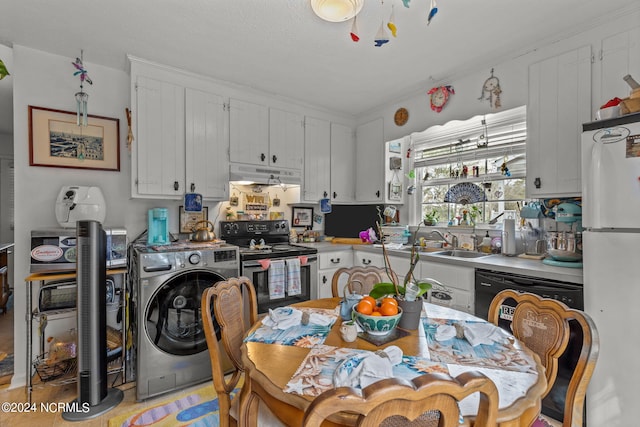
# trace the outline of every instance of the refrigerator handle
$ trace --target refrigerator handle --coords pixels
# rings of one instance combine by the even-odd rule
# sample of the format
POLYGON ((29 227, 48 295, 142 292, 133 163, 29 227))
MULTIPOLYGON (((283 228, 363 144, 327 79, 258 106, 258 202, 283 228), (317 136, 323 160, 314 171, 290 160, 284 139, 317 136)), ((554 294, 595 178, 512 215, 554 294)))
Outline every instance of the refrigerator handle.
POLYGON ((591 154, 591 170, 588 177, 590 184, 587 188, 587 193, 583 196, 590 201, 584 201, 583 206, 587 206, 590 212, 592 220, 591 221, 590 227, 595 228, 601 228, 601 211, 599 203, 595 203, 598 197, 601 193, 602 171, 601 163, 603 143, 594 139, 595 141, 591 154))

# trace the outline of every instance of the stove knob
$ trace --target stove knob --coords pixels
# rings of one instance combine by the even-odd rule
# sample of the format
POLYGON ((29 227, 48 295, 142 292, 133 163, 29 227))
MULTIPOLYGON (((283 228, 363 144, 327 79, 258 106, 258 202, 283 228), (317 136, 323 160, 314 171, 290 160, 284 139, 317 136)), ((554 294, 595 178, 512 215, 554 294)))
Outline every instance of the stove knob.
POLYGON ((194 253, 190 255, 188 259, 189 259, 190 264, 195 265, 196 265, 201 261, 201 257, 200 254, 196 253, 194 253))

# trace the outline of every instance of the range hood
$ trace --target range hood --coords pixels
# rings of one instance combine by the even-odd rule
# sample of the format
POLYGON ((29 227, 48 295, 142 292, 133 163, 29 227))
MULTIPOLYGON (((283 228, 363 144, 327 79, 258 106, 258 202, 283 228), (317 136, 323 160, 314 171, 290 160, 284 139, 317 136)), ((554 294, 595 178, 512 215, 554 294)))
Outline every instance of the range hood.
POLYGON ((277 185, 281 184, 302 185, 302 175, 300 170, 277 168, 265 166, 260 166, 231 163, 229 180, 233 182, 237 181, 241 181, 246 184, 277 185))

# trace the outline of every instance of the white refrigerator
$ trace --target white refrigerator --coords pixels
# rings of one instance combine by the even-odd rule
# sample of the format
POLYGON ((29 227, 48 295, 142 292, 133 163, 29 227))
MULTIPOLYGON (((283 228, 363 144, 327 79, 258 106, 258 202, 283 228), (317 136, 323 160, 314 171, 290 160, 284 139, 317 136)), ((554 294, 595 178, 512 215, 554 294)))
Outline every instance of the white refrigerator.
POLYGON ((604 426, 610 427, 638 425, 638 416, 640 397, 640 112, 614 119, 584 124, 581 145, 583 224, 583 262, 585 311, 593 318, 600 336, 600 351, 594 374, 587 392, 587 425, 595 427, 604 426))

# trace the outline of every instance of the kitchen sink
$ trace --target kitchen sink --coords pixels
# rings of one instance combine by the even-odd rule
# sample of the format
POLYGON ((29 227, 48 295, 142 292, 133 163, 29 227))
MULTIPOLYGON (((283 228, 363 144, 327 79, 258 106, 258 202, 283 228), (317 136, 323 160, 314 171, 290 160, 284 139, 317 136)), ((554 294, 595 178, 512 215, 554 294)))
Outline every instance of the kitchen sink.
POLYGON ((470 251, 466 250, 446 250, 448 251, 434 252, 433 255, 438 255, 455 257, 466 258, 477 258, 487 256, 491 254, 470 251))

